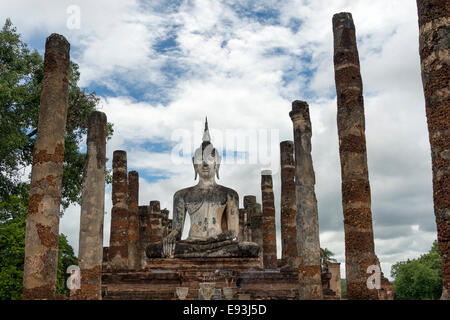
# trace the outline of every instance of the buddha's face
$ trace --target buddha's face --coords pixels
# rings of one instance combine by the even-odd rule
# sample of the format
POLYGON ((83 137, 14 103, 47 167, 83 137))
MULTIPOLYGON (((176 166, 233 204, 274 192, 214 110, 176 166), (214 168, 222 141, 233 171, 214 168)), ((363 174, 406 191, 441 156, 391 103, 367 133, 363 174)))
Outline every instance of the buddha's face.
POLYGON ((200 179, 210 179, 214 177, 216 169, 216 162, 214 158, 210 157, 206 158, 205 158, 200 161, 194 161, 194 168, 198 175, 199 175, 200 179))
POLYGON ((218 170, 220 161, 220 157, 216 154, 216 150, 215 150, 210 143, 202 152, 202 149, 198 149, 195 154, 193 161, 194 169, 196 173, 196 176, 199 175, 201 180, 207 180, 214 179, 214 176, 216 173, 218 178, 218 170))

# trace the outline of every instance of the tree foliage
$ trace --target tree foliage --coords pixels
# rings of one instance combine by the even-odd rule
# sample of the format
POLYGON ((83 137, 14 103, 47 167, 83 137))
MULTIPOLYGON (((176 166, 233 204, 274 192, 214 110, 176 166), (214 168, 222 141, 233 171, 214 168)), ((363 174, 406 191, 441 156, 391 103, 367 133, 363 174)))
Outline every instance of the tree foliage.
MULTIPOLYGON (((43 59, 37 51, 28 48, 8 18, 0 32, 0 299, 20 299, 22 295, 22 287, 24 263, 25 231, 29 192, 29 177, 24 176, 32 161, 32 154, 37 132, 41 88, 43 77, 43 59)), ((99 99, 94 93, 78 87, 80 76, 78 65, 72 62, 70 66, 68 110, 65 139, 62 194, 62 210, 66 209, 71 203, 80 202, 83 168, 86 155, 80 151, 80 145, 87 132, 87 123, 89 114, 96 109, 99 99)), ((59 252, 57 286, 57 293, 68 293, 65 282, 70 275, 66 273, 67 266, 79 264, 65 236, 61 234, 59 238, 59 252)), ((107 139, 113 134, 112 124, 107 123, 107 139)), ((107 171, 107 182, 111 181, 111 174, 107 171)))
POLYGON ((392 266, 391 275, 395 279, 394 284, 394 299, 414 299, 418 300, 431 299, 439 299, 442 292, 442 272, 441 265, 442 261, 438 247, 438 242, 435 240, 429 252, 416 259, 398 262, 392 266))
MULTIPOLYGON (((0 159, 0 201, 9 201, 9 197, 18 193, 22 187, 24 169, 32 163, 32 153, 37 132, 41 87, 43 76, 43 59, 36 50, 30 51, 9 19, 7 19, 0 33, 0 159)), ((62 195, 62 208, 66 208, 72 203, 80 201, 82 173, 85 158, 85 154, 80 152, 79 147, 83 137, 87 132, 87 122, 89 114, 96 109, 99 100, 95 93, 79 88, 77 84, 80 78, 79 66, 71 61, 70 69, 68 111, 65 140, 64 165, 62 195)), ((112 124, 108 123, 107 128, 107 137, 110 138, 112 134, 112 124)))
MULTIPOLYGON (((6 221, 0 224, 0 300, 17 300, 22 298, 22 290, 24 263, 25 233, 26 223, 26 206, 20 215, 6 221)), ((56 293, 69 295, 69 291, 66 286, 67 279, 70 275, 66 272, 69 265, 78 265, 78 260, 74 253, 73 249, 69 244, 65 235, 61 234, 59 237, 59 249, 56 293)), ((23 207, 23 203, 17 205, 23 207)))
POLYGON ((334 258, 333 257, 335 254, 333 252, 326 248, 321 249, 321 255, 324 264, 333 263, 337 262, 338 261, 334 258))

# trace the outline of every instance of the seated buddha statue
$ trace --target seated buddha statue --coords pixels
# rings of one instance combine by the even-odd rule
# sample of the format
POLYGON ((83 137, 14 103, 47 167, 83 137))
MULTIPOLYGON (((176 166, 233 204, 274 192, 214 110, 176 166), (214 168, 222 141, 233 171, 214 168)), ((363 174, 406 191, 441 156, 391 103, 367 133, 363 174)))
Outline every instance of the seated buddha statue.
POLYGON ((196 151, 192 159, 195 172, 195 181, 199 176, 199 181, 197 185, 179 190, 173 196, 173 211, 172 230, 161 242, 150 244, 146 249, 147 257, 152 258, 160 257, 179 258, 212 257, 258 257, 260 249, 257 243, 245 242, 238 238, 239 230, 239 198, 237 192, 230 188, 217 184, 215 178, 219 179, 219 170, 221 158, 211 143, 207 120, 206 119, 204 132, 201 146, 196 151), (188 239, 181 240, 183 230, 187 212, 190 217, 190 225, 188 239))

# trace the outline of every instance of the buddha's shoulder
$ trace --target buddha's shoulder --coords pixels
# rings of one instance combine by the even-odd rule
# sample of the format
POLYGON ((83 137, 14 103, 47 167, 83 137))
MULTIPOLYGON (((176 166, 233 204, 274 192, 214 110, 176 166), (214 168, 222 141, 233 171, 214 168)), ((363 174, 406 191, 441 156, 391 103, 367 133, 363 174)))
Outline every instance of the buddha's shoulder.
POLYGON ((223 193, 230 196, 238 198, 238 194, 235 190, 221 185, 218 185, 216 186, 220 193, 223 193))
POLYGON ((181 189, 175 192, 174 197, 174 198, 177 197, 183 197, 187 194, 193 191, 194 187, 194 186, 190 187, 189 187, 181 189))

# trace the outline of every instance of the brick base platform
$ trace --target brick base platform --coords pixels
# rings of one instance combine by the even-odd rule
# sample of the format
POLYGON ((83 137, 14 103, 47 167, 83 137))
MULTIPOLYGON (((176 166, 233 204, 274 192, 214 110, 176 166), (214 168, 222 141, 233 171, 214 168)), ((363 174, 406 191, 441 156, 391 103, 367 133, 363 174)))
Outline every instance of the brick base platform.
MULTIPOLYGON (((121 270, 104 270, 102 278, 103 299, 107 300, 122 299, 130 300, 134 299, 167 300, 178 299, 176 293, 176 287, 182 286, 189 287, 187 299, 198 299, 199 284, 213 275, 216 289, 222 289, 225 285, 225 281, 233 279, 234 294, 233 299, 238 299, 240 294, 247 295, 252 299, 298 299, 298 272, 294 270, 264 270, 260 258, 218 258, 192 259, 148 259, 146 269, 137 271, 121 270)), ((222 300, 225 298, 222 291, 222 300)))

